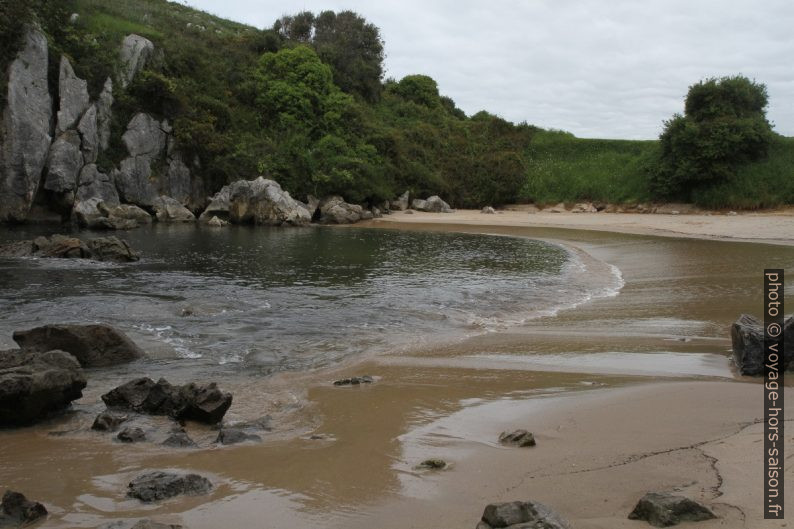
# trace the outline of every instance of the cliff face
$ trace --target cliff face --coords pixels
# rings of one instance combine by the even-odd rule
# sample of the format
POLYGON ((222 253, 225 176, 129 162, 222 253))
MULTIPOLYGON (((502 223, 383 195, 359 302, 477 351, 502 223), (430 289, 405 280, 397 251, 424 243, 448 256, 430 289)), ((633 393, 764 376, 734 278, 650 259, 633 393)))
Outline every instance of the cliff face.
MULTIPOLYGON (((102 206, 112 207, 127 203, 138 206, 152 213, 164 195, 193 210, 200 210, 206 203, 203 181, 192 174, 175 141, 172 128, 167 120, 160 121, 145 113, 135 114, 121 138, 129 155, 106 175, 96 165, 98 155, 110 145, 114 82, 109 77, 96 101, 90 100, 86 81, 77 76, 68 58, 61 56, 56 94, 50 94, 48 80, 49 51, 46 36, 35 26, 26 31, 23 47, 9 67, 7 106, 4 110, 2 144, 0 151, 0 222, 27 222, 44 217, 81 220, 86 216, 74 214, 102 206)), ((123 88, 129 84, 146 64, 154 50, 154 44, 142 37, 129 34, 120 45, 117 84, 123 88)))

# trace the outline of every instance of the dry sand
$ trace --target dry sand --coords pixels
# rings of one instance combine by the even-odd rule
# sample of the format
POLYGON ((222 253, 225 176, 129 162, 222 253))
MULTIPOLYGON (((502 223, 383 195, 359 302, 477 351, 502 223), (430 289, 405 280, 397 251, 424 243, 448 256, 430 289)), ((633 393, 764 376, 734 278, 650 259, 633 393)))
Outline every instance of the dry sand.
POLYGON ((442 214, 415 212, 409 215, 404 212, 396 212, 374 221, 374 225, 390 223, 411 224, 447 224, 464 225, 563 228, 675 237, 689 237, 711 239, 755 241, 789 245, 794 244, 794 210, 783 210, 774 212, 746 213, 736 215, 716 214, 672 215, 668 214, 600 213, 550 213, 546 212, 528 213, 526 207, 511 206, 505 210, 500 210, 495 214, 484 214, 476 210, 459 210, 449 214, 442 214))

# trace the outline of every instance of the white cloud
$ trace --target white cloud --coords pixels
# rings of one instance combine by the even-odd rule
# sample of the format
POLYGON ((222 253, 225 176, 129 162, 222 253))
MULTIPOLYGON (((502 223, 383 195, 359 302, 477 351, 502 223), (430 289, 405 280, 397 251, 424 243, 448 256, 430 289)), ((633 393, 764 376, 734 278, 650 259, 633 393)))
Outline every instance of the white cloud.
POLYGON ((424 73, 437 80, 441 90, 469 114, 484 109, 515 121, 568 130, 581 137, 656 138, 664 120, 681 110, 688 86, 704 77, 743 74, 767 85, 770 97, 768 116, 780 134, 794 135, 794 78, 791 59, 794 55, 794 5, 786 0, 639 0, 492 0, 488 2, 465 0, 367 2, 360 0, 305 0, 295 3, 267 0, 187 0, 188 4, 212 13, 260 27, 269 27, 281 14, 308 11, 353 9, 380 28, 386 44, 387 75, 398 79, 407 74, 424 73))

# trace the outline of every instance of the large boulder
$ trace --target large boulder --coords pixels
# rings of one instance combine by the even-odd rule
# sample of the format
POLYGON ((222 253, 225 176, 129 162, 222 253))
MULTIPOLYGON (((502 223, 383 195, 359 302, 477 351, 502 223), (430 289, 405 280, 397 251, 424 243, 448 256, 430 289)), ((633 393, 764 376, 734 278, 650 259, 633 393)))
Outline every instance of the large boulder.
POLYGON ((82 397, 82 390, 86 385, 86 380, 78 362, 72 355, 63 351, 34 352, 21 350, 14 350, 0 353, 0 427, 14 426, 30 424, 42 419, 54 412, 62 410, 69 406, 72 401, 82 397))
POLYGON ((166 499, 180 495, 201 495, 209 493, 212 489, 212 483, 207 479, 196 474, 179 474, 168 472, 154 471, 139 476, 129 483, 127 495, 147 503, 166 499))
POLYGON ((84 165, 84 159, 81 150, 81 141, 79 133, 73 130, 69 130, 60 135, 53 143, 49 151, 46 165, 47 171, 46 178, 43 186, 45 190, 60 194, 70 194, 78 188, 78 178, 84 165))
POLYGON ((286 225, 299 226, 310 224, 311 215, 304 205, 294 199, 276 182, 261 177, 251 181, 237 181, 221 189, 212 199, 209 205, 199 218, 206 223, 214 216, 239 224, 251 223, 259 225, 280 226, 286 225))
POLYGON ((114 236, 102 237, 88 240, 86 244, 89 250, 89 258, 100 261, 123 262, 132 262, 137 261, 141 258, 129 245, 126 241, 114 236))
POLYGON ((191 383, 180 386, 173 386, 164 379, 155 382, 148 377, 133 380, 112 390, 101 397, 104 403, 110 408, 128 410, 151 415, 167 415, 179 420, 191 420, 208 424, 215 424, 221 421, 232 402, 232 395, 221 391, 215 383, 191 383))
POLYGON ((347 204, 341 196, 332 196, 324 199, 320 204, 320 222, 324 224, 349 224, 359 222, 362 218, 363 208, 359 205, 347 204))
POLYGON ((121 364, 129 362, 144 356, 143 351, 123 333, 110 326, 101 324, 71 325, 47 325, 24 331, 17 331, 13 333, 13 338, 23 349, 39 351, 45 351, 59 349, 71 353, 83 367, 101 367, 121 364))
POLYGON ((166 196, 160 196, 154 203, 155 216, 159 222, 193 222, 196 220, 195 215, 178 201, 173 198, 166 196))
POLYGON ((409 206, 409 198, 411 192, 407 191, 397 199, 393 201, 391 201, 389 209, 393 210, 402 211, 407 210, 409 206))
POLYGON ((570 525, 557 513, 541 503, 530 501, 526 502, 515 501, 513 502, 490 504, 485 509, 477 529, 492 529, 501 528, 524 529, 570 529, 570 525))
POLYGON ((716 518, 712 511, 700 504, 688 498, 667 493, 661 493, 649 492, 638 502, 633 511, 627 517, 632 520, 643 520, 656 527, 668 527, 684 522, 697 522, 716 518))
POLYGON ((48 86, 48 49, 46 36, 38 28, 29 28, 25 34, 22 49, 7 70, 7 106, 3 115, 2 148, 0 152, 0 221, 24 221, 36 194, 51 142, 52 102, 48 86))
POLYGON ((69 61, 65 56, 61 56, 59 76, 59 94, 60 100, 57 115, 56 134, 60 134, 75 127, 82 116, 89 106, 89 96, 87 88, 87 82, 77 77, 69 61))
POLYGON ((453 211, 448 204, 439 197, 435 195, 425 200, 419 199, 415 199, 412 203, 412 208, 418 211, 440 213, 452 213, 453 211))
POLYGON ((34 523, 47 516, 48 512, 45 507, 41 503, 30 501, 21 493, 9 490, 7 490, 2 497, 2 511, 0 514, 0 528, 22 527, 34 523))
POLYGON ((139 35, 131 34, 124 38, 120 51, 120 62, 121 66, 119 74, 119 78, 121 82, 122 88, 126 88, 131 82, 140 70, 142 70, 154 52, 154 44, 147 39, 139 35))
MULTIPOLYGON (((734 362, 741 374, 751 376, 763 376, 765 360, 764 333, 762 322, 750 315, 742 314, 731 327, 731 334, 734 362)), ((794 367, 792 360, 794 356, 794 317, 785 321, 783 330, 784 340, 783 369, 788 369, 794 367)))

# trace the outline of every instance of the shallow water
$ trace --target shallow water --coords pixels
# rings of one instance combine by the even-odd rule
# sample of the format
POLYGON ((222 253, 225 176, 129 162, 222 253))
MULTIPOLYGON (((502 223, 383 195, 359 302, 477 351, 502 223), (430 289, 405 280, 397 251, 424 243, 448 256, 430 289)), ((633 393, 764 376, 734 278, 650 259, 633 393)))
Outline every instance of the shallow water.
MULTIPOLYGON (((511 325, 617 291, 622 283, 614 271, 559 245, 523 238, 447 233, 400 232, 388 230, 315 228, 277 229, 236 227, 218 230, 189 226, 159 226, 120 234, 143 255, 139 263, 121 265, 73 260, 37 259, 0 259, 0 346, 12 347, 11 332, 47 323, 105 322, 121 329, 143 346, 153 359, 168 361, 172 369, 182 366, 214 366, 262 372, 322 367, 364 353, 392 352, 460 338, 511 325)), ((34 236, 34 232, 16 231, 1 234, 7 240, 34 236)))

